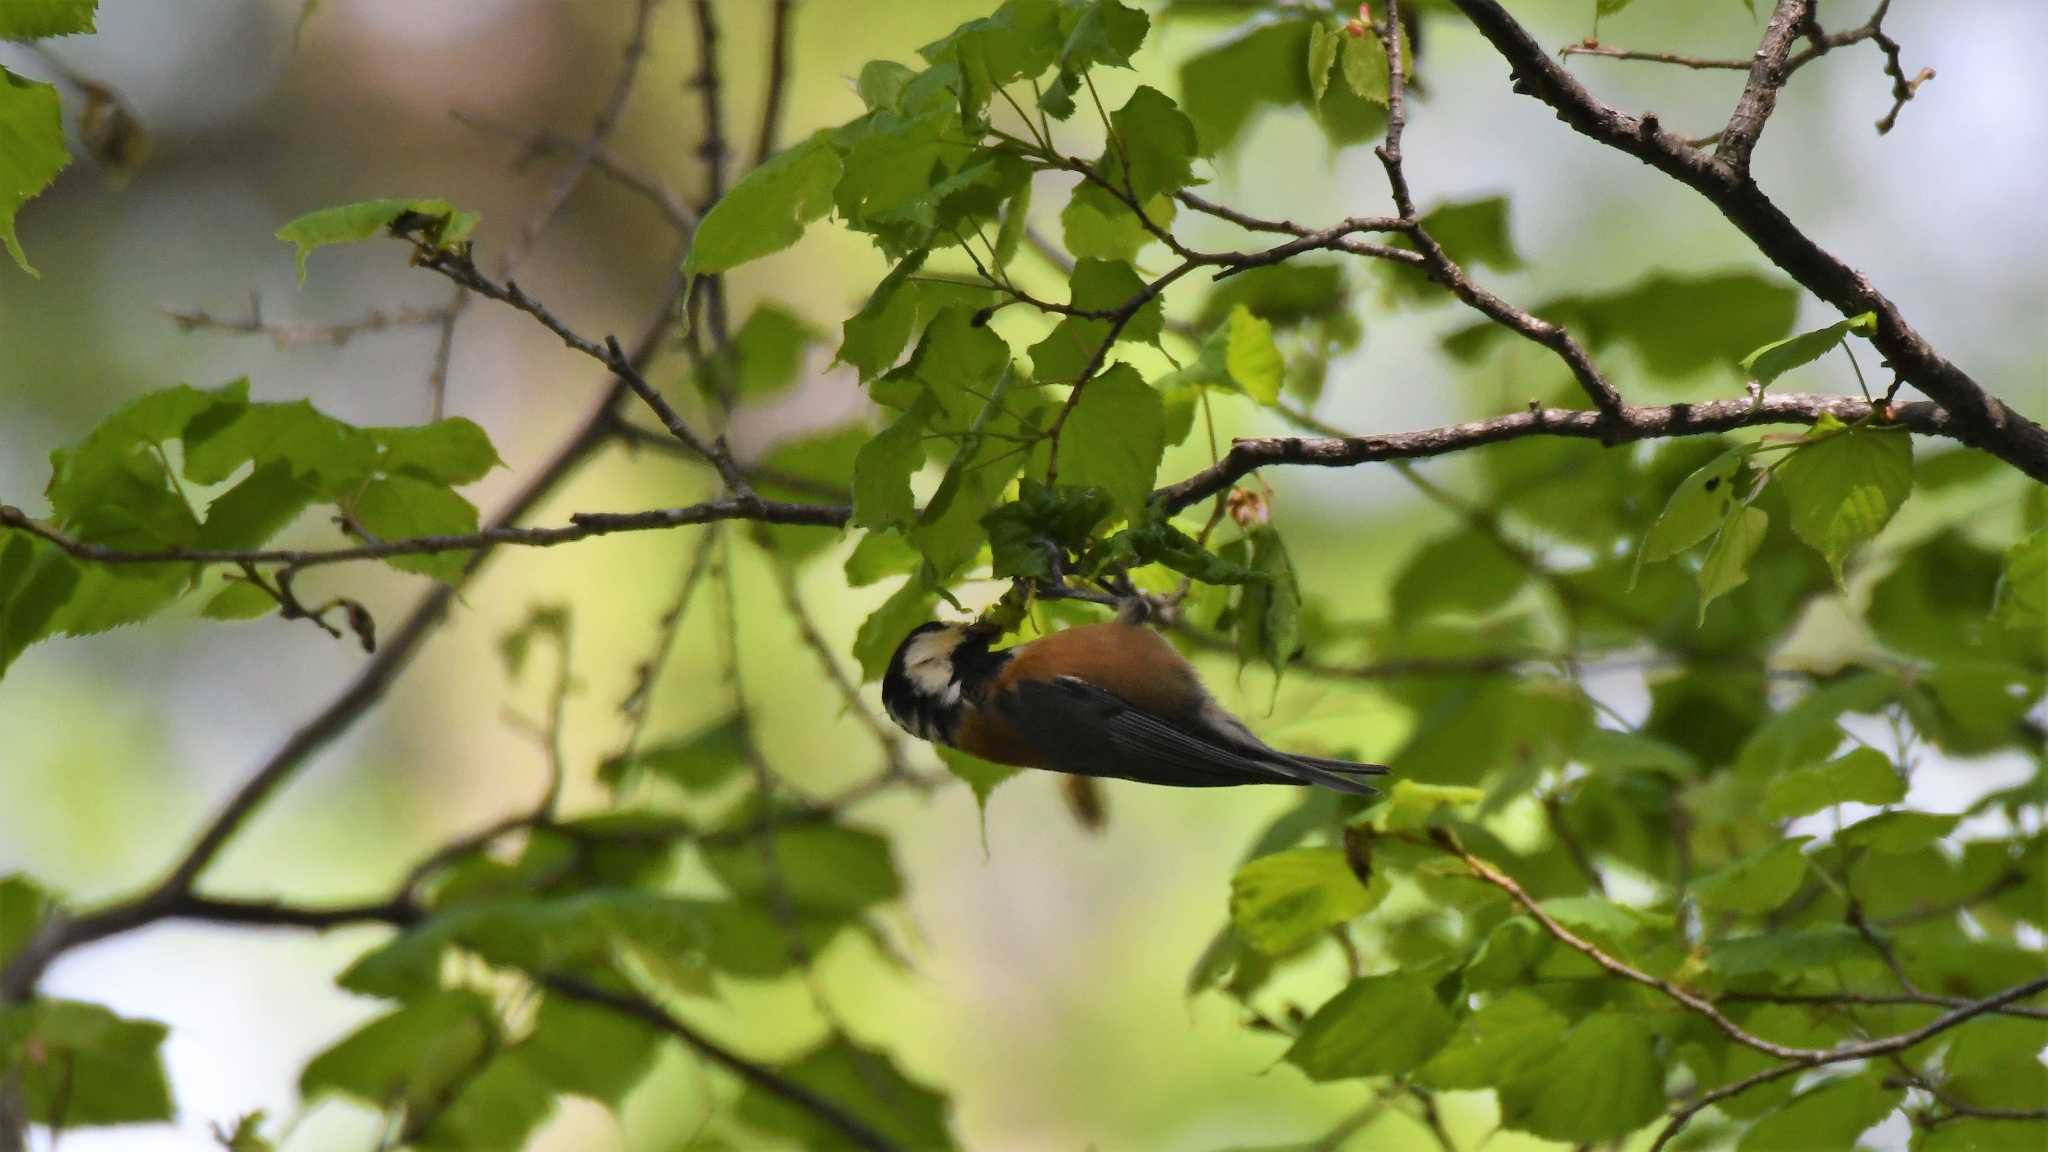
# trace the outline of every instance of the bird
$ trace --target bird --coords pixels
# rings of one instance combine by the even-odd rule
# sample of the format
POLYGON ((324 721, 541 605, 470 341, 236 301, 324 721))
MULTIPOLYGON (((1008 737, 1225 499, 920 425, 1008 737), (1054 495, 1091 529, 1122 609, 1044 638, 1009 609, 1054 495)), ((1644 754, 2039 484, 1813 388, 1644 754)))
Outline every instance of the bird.
POLYGON ((912 630, 893 653, 882 683, 883 705, 894 723, 913 736, 1004 765, 1178 787, 1209 787, 1260 784, 1316 786, 1365 797, 1379 794, 1361 778, 1384 775, 1386 766, 1286 753, 1264 743, 1208 693, 1195 669, 1159 633, 1139 623, 1121 619, 1063 629, 1005 649, 992 649, 1004 630, 996 624, 928 622, 912 630))

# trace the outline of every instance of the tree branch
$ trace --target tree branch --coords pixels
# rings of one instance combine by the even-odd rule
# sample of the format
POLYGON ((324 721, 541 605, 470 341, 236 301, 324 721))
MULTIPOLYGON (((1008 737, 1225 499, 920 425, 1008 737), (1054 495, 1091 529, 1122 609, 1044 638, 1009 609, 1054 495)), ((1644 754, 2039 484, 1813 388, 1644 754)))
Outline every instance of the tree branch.
MULTIPOLYGON (((1659 406, 1624 406, 1617 424, 1610 424, 1599 413, 1582 409, 1533 408, 1523 412, 1414 432, 1352 437, 1281 437, 1238 439, 1219 463, 1155 492, 1168 512, 1177 511, 1224 490, 1261 467, 1284 464, 1323 467, 1348 467, 1369 462, 1431 457, 1525 436, 1555 436, 1618 442, 1724 432, 1738 428, 1777 424, 1810 424, 1829 414, 1849 424, 1872 417, 1875 406, 1859 397, 1805 394, 1766 394, 1760 402, 1738 399, 1659 406)), ((1888 422, 1925 434, 1956 435, 1949 415, 1927 402, 1890 407, 1888 422)))
POLYGON ((1968 1021, 2048 991, 2048 975, 1957 1007, 1919 1028, 1893 1036, 1845 1044, 1770 1067, 1739 1080, 1704 1093, 1674 1110, 1670 1121, 1651 1145, 1649 1152, 1661 1152, 1693 1116, 1711 1104, 1736 1096, 1750 1089, 1819 1066, 1882 1057, 1907 1050, 1968 1021))
POLYGON ((1543 101, 1577 132, 1643 161, 1686 185, 1713 204, 1779 268, 1846 317, 1872 311, 1879 319, 1873 339, 1894 372, 1945 408, 1951 436, 1996 455, 2037 480, 2048 483, 2048 431, 1986 392, 1974 379, 1939 354, 1907 321, 1898 308, 1860 273, 1825 250, 1798 228, 1747 176, 1663 129, 1654 115, 1633 116, 1600 102, 1549 56, 1497 0, 1452 0, 1510 64, 1517 90, 1543 101))
POLYGON ((1789 74, 1788 59, 1792 42, 1800 34, 1811 14, 1810 0, 1779 0, 1768 22, 1763 39, 1753 57, 1747 83, 1719 139, 1715 156, 1737 172, 1747 174, 1754 147, 1776 103, 1777 97, 1789 74))
POLYGON ((569 347, 603 364, 653 412, 670 434, 714 467, 737 500, 753 500, 752 490, 722 440, 707 442, 692 430, 670 403, 646 380, 632 358, 625 354, 615 337, 607 336, 602 343, 576 332, 512 280, 497 283, 480 273, 467 251, 438 249, 416 239, 416 263, 439 273, 472 292, 506 304, 532 317, 569 347))
POLYGON ((750 499, 727 498, 680 507, 623 513, 574 513, 566 526, 546 527, 491 526, 474 533, 405 538, 331 549, 261 549, 241 550, 173 548, 154 551, 127 551, 78 540, 29 518, 17 508, 0 504, 0 526, 20 529, 52 543, 71 556, 94 563, 113 565, 192 563, 204 565, 276 564, 298 569, 344 562, 486 549, 501 544, 534 547, 550 547, 594 537, 626 532, 657 530, 736 519, 766 523, 842 527, 851 515, 847 507, 750 499))
POLYGON ((541 985, 557 995, 606 1008, 639 1020, 680 1040, 694 1050, 744 1080, 804 1110, 839 1133, 853 1146, 872 1152, 898 1152, 898 1145, 833 1101, 767 1067, 735 1053, 647 1000, 611 991, 567 976, 539 977, 541 985))

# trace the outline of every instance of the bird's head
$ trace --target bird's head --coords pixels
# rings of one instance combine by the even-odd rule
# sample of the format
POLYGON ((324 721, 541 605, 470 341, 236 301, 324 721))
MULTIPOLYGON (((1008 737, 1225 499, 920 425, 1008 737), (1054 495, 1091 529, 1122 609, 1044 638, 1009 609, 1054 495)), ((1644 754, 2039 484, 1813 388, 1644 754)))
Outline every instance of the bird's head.
POLYGON ((1001 627, 984 623, 955 624, 932 622, 921 625, 908 635, 894 653, 882 683, 882 700, 891 718, 906 731, 924 740, 950 744, 956 734, 962 709, 978 699, 982 690, 1009 659, 1008 652, 990 652, 988 647, 1003 635, 1001 627))

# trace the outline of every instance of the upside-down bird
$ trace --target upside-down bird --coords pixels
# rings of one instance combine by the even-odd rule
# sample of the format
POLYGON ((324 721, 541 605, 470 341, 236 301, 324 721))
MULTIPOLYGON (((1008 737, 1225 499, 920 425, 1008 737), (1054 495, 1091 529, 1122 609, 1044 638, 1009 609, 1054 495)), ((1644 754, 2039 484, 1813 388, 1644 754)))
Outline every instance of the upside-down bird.
POLYGON ((1116 621, 1062 630, 1005 650, 990 650, 1003 629, 989 624, 925 623, 912 632, 895 651, 881 687, 884 703, 893 721, 913 735, 1001 764, 1180 787, 1207 787, 1252 784, 1318 785, 1351 794, 1377 795, 1360 777, 1385 774, 1385 766, 1285 753, 1265 744, 1210 696, 1193 668, 1161 635, 1139 624, 1116 621))

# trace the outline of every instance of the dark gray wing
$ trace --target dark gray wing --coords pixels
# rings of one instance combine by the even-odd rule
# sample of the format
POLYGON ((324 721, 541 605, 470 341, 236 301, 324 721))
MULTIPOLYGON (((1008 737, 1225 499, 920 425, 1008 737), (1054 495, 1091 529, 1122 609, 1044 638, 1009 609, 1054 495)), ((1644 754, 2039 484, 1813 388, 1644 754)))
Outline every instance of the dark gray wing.
MULTIPOLYGON (((1335 767, 1343 762, 1311 765, 1251 741, 1246 742, 1192 722, 1179 722, 1140 710, 1110 692, 1076 678, 1060 677, 1051 682, 1019 681, 992 701, 997 710, 1044 753, 1050 765, 1060 771, 1180 787, 1207 787, 1252 784, 1317 784, 1347 793, 1373 795, 1377 792, 1335 767)), ((1345 765, 1355 773, 1374 767, 1345 765)))

